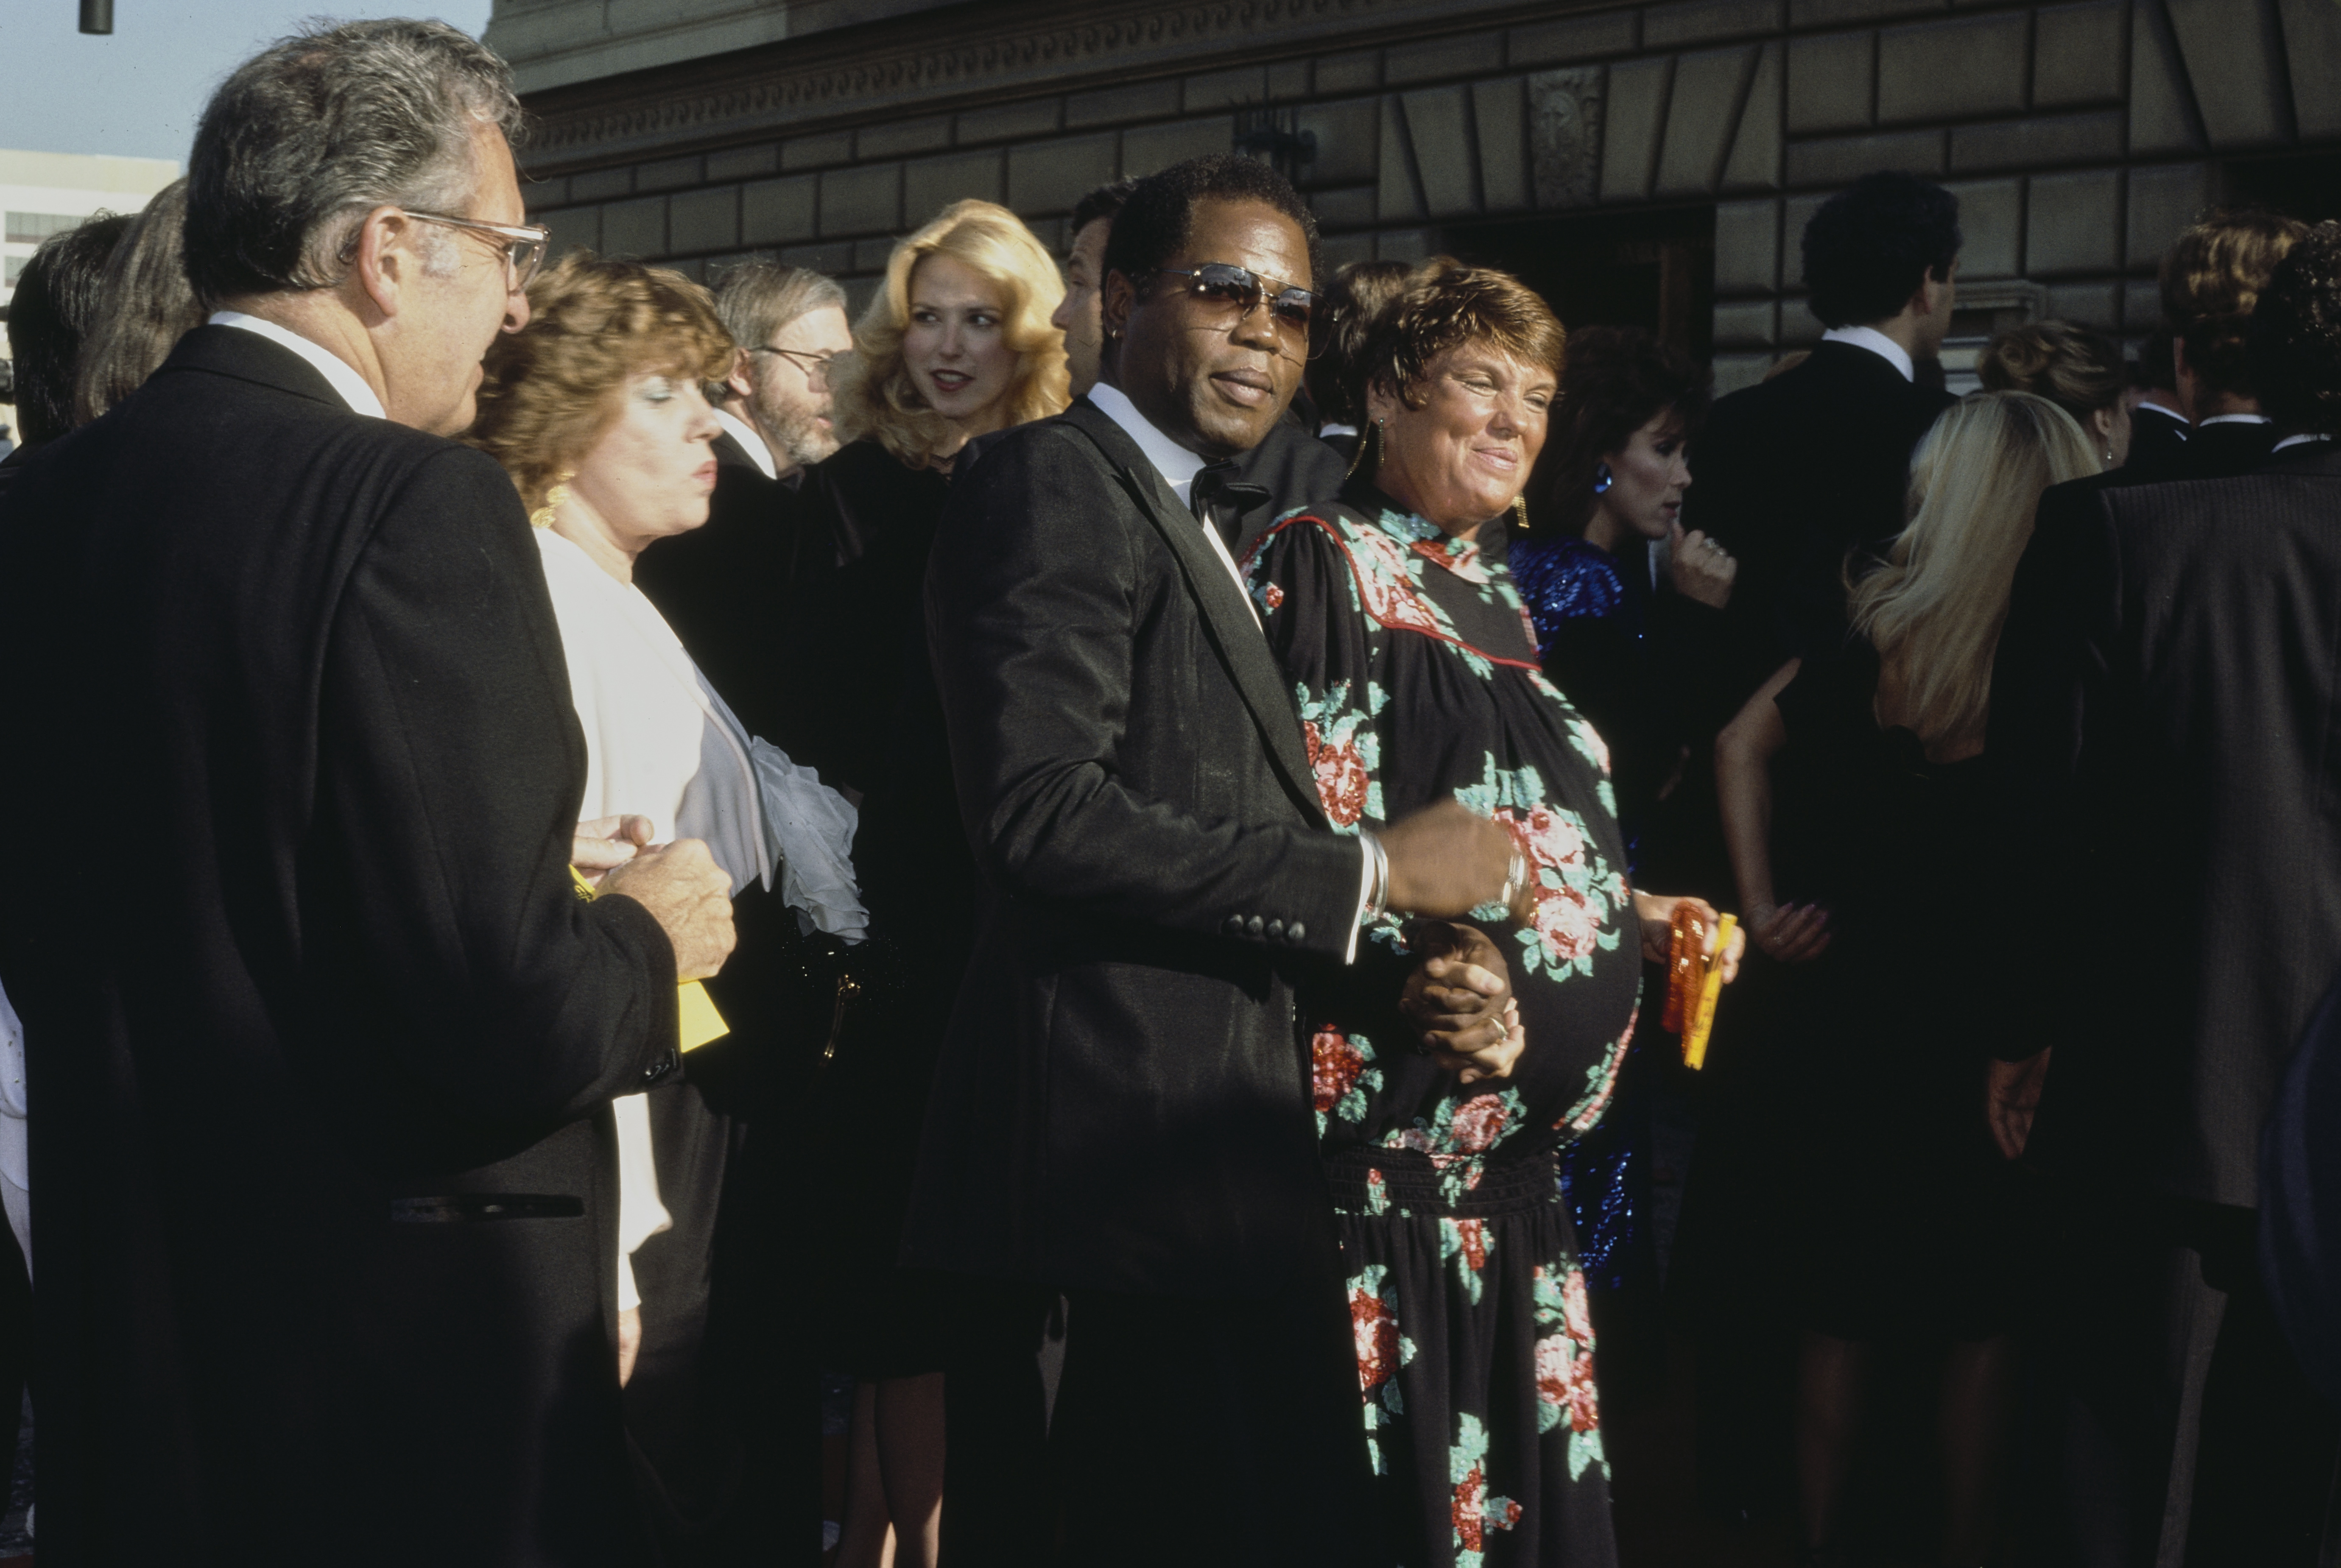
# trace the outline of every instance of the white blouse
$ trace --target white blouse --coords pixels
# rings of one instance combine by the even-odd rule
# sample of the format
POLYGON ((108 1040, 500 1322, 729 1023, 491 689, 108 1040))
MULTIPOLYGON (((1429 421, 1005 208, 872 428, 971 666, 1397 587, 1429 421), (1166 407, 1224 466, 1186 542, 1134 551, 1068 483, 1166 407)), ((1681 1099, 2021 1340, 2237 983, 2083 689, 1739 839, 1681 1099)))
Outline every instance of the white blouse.
MULTIPOLYGON (((762 822, 749 736, 696 670, 671 628, 639 589, 611 577, 577 543, 542 527, 535 531, 568 664, 573 698, 588 749, 587 782, 580 816, 586 820, 629 813, 652 819, 654 844, 686 837, 703 839, 737 894, 751 879, 768 878, 772 868, 762 822)), ((613 1100, 619 1155, 619 1305, 627 1310, 642 1302, 629 1259, 634 1249, 673 1223, 659 1195, 645 1097, 637 1093, 613 1100)))

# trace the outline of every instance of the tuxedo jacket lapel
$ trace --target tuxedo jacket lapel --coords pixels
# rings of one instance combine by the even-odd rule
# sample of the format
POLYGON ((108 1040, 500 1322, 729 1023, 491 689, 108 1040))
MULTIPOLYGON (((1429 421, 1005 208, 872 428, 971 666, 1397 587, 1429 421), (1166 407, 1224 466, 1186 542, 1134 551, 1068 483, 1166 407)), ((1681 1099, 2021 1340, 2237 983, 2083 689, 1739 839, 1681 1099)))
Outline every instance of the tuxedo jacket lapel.
POLYGON ((1124 431, 1102 412, 1081 401, 1060 416, 1097 445, 1141 513, 1163 538, 1180 564, 1210 639, 1229 670, 1289 790, 1315 820, 1324 819, 1300 721, 1283 676, 1263 637, 1255 613, 1203 535, 1202 527, 1124 431))

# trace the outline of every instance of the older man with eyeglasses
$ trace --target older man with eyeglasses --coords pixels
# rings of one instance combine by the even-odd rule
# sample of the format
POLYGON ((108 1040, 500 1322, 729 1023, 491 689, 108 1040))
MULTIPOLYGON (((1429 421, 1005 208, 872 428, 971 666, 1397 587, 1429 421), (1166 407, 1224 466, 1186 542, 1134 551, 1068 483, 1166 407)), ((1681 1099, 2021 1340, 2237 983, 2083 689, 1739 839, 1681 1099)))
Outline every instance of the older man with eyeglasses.
POLYGON ((239 67, 207 107, 191 154, 185 252, 191 283, 214 311, 134 397, 28 462, 0 516, 0 659, 20 672, 0 709, 9 749, 0 804, 21 827, 0 907, 0 967, 25 1025, 40 1214, 41 1549, 63 1563, 144 1566, 232 1555, 254 1564, 646 1563, 615 1374, 613 1159, 607 1102, 675 1070, 679 979, 712 975, 732 947, 727 878, 695 841, 649 850, 574 841, 586 764, 539 559, 516 491, 493 460, 444 439, 471 423, 486 345, 523 323, 544 233, 526 225, 508 138, 521 116, 503 63, 443 25, 380 20, 302 33, 239 67), (590 903, 573 890, 577 855, 611 868, 590 903))

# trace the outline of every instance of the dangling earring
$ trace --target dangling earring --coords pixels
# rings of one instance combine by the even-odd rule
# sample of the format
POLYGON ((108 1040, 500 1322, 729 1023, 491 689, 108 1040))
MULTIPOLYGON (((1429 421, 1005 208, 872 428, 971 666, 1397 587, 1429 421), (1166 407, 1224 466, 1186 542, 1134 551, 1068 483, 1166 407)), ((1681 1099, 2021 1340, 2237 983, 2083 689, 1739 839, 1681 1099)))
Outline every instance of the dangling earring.
POLYGON ((1510 507, 1514 514, 1516 525, 1519 531, 1526 533, 1529 528, 1529 515, 1524 494, 1516 496, 1510 507))
POLYGON ((1598 463, 1594 473, 1593 492, 1597 494, 1606 493, 1615 483, 1615 475, 1605 461, 1598 463))
POLYGON ((1378 470, 1380 462, 1380 449, 1383 439, 1384 421, 1378 417, 1361 436, 1357 449, 1345 473, 1345 478, 1355 475, 1363 462, 1370 446, 1376 452, 1374 464, 1367 470, 1370 475, 1378 470))
POLYGON ((533 528, 548 529, 553 526, 558 511, 568 500, 567 481, 575 476, 573 471, 564 471, 547 490, 543 503, 530 513, 529 521, 533 528))

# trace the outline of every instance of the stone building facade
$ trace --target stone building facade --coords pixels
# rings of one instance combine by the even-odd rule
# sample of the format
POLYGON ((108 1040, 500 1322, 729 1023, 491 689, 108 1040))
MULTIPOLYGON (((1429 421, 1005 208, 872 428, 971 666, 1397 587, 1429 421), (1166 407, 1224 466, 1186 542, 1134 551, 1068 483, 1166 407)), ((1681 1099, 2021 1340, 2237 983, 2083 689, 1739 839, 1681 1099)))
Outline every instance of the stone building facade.
POLYGON ((1319 213, 1330 262, 1448 253, 1511 267, 1544 291, 1569 323, 1639 320, 1715 363, 1719 390, 1744 384, 1820 329, 1800 304, 1798 235, 1815 205, 1861 172, 1893 167, 1940 177, 1959 194, 1967 238, 1950 370, 1996 325, 2053 315, 2138 337, 2156 316, 2153 268, 2170 235, 2212 204, 2260 202, 2312 219, 2341 215, 2341 4, 2326 0, 1718 0, 1502 5, 1469 0, 989 0, 941 5, 911 0, 498 0, 486 38, 516 62, 539 130, 529 154, 532 211, 566 244, 661 259, 704 278, 743 255, 772 256, 838 274, 866 299, 894 238, 963 195, 1004 202, 1054 245, 1071 203, 1100 181, 1237 146, 1286 168, 1319 213))

